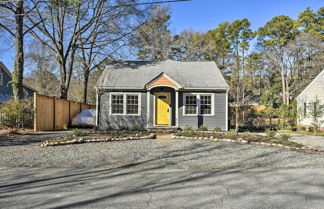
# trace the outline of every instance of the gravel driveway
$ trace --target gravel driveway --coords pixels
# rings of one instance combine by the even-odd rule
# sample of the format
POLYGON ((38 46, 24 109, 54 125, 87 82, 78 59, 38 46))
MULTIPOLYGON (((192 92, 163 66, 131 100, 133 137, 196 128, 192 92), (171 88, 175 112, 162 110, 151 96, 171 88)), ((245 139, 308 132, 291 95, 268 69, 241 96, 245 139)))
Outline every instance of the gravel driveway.
POLYGON ((37 167, 48 168, 52 167, 61 168, 96 168, 100 167, 111 168, 123 167, 150 168, 169 168, 182 169, 191 168, 196 169, 251 168, 286 168, 324 167, 324 153, 297 151, 293 151, 277 148, 266 147, 257 145, 228 143, 203 140, 145 140, 96 143, 81 144, 52 147, 47 147, 43 148, 39 146, 39 142, 46 139, 40 135, 30 135, 28 136, 22 136, 17 139, 10 139, 16 142, 12 144, 8 143, 8 139, 0 139, 2 146, 0 146, 0 166, 9 167, 37 167), (28 138, 31 143, 26 143, 28 138), (20 144, 19 140, 25 141, 20 144))
POLYGON ((320 136, 316 136, 301 134, 291 134, 292 138, 289 140, 291 141, 302 144, 309 146, 312 146, 316 148, 321 151, 324 151, 324 137, 320 136))

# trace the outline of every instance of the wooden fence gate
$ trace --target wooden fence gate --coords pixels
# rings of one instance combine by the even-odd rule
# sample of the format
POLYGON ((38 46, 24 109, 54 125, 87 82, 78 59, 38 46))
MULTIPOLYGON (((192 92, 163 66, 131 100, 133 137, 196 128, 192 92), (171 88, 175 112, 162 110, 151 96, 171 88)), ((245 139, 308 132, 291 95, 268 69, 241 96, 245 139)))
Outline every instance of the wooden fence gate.
POLYGON ((86 109, 95 109, 95 106, 66 100, 42 95, 34 93, 34 131, 43 131, 60 130, 67 129, 71 124, 72 118, 83 110, 86 109))

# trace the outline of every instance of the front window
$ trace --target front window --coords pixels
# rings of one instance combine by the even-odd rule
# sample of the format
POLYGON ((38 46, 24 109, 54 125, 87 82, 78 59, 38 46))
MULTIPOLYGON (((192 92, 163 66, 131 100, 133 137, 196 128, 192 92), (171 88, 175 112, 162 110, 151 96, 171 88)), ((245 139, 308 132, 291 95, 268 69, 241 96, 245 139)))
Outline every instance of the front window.
POLYGON ((127 110, 127 114, 138 114, 139 112, 139 100, 138 95, 129 95, 125 96, 127 97, 127 104, 126 108, 127 110))
POLYGON ((112 95, 112 103, 111 101, 112 114, 123 114, 124 112, 124 100, 123 96, 125 95, 112 95))
POLYGON ((185 98, 185 113, 186 115, 190 115, 197 114, 197 95, 186 95, 185 98))
POLYGON ((111 93, 111 114, 116 115, 139 115, 140 113, 140 94, 136 93, 111 93))
POLYGON ((214 99, 213 93, 189 93, 184 95, 183 99, 184 103, 184 109, 183 113, 184 115, 193 116, 201 115, 202 116, 213 116, 214 112, 214 107, 213 97, 214 99))
POLYGON ((202 115, 206 114, 206 115, 210 114, 208 115, 212 114, 212 100, 211 95, 201 95, 200 98, 200 114, 202 115))

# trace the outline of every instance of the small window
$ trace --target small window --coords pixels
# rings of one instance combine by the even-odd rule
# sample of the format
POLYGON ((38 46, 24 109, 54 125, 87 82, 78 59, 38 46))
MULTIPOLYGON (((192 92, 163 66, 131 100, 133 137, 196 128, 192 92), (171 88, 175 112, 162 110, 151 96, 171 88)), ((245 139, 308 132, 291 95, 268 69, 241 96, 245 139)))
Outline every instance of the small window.
POLYGON ((305 101, 304 106, 304 111, 303 114, 305 118, 307 115, 307 103, 305 101))
POLYGON ((316 118, 318 114, 318 109, 319 103, 318 102, 314 102, 313 105, 313 113, 316 118))
POLYGON ((198 114, 197 113, 197 95, 188 95, 186 96, 185 97, 185 114, 190 115, 198 114))
POLYGON ((202 115, 206 115, 204 114, 208 115, 212 114, 212 96, 210 95, 201 95, 200 98, 201 105, 200 106, 200 114, 202 115))
POLYGON ((124 112, 124 100, 123 95, 112 95, 111 103, 112 107, 111 108, 112 110, 112 114, 123 114, 124 112))
POLYGON ((137 95, 128 95, 126 96, 127 98, 127 114, 138 114, 139 112, 139 96, 137 95))

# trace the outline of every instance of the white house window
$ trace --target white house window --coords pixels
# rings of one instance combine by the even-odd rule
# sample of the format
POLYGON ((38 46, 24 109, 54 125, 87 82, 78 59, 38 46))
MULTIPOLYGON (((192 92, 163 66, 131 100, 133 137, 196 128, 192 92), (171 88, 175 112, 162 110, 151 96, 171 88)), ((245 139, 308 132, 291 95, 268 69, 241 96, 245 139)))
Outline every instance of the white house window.
POLYGON ((200 114, 202 115, 206 114, 209 115, 207 114, 212 114, 212 96, 210 95, 201 95, 200 98, 200 114))
POLYGON ((140 94, 138 93, 111 93, 111 104, 110 106, 112 115, 140 115, 140 94))
POLYGON ((193 115, 197 114, 197 95, 186 95, 185 98, 185 114, 188 115, 193 115))
POLYGON ((139 112, 139 96, 137 95, 126 95, 127 99, 127 114, 138 114, 139 112))
POLYGON ((304 105, 304 109, 303 114, 305 118, 307 115, 307 103, 305 101, 304 105))
POLYGON ((184 115, 191 116, 195 116, 199 115, 206 116, 213 116, 214 112, 214 105, 213 98, 214 98, 212 93, 194 93, 192 94, 184 94, 184 115))
POLYGON ((111 100, 112 100, 111 102, 112 114, 123 114, 124 112, 124 95, 112 95, 111 100))

